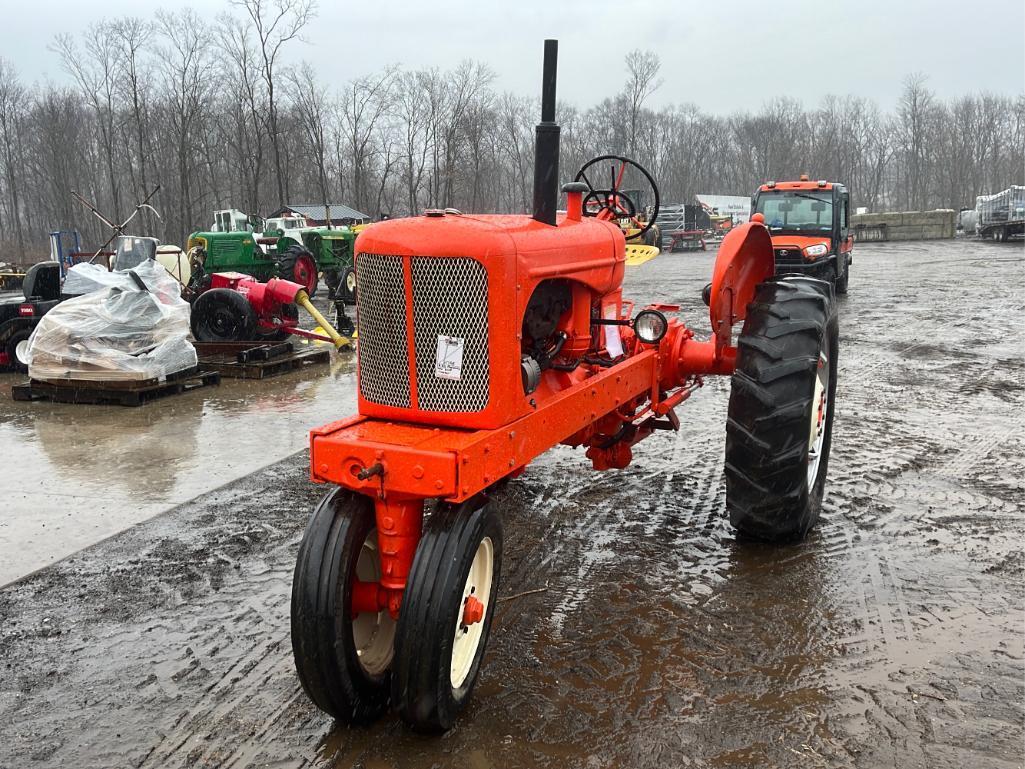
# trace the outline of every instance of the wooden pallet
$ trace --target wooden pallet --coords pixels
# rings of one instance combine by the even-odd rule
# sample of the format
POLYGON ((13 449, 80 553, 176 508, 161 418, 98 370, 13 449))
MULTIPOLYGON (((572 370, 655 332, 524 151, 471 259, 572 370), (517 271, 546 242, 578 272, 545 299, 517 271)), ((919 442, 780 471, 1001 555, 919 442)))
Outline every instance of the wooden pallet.
POLYGON ((13 400, 26 401, 47 400, 52 402, 131 406, 139 406, 149 401, 213 385, 219 385, 221 376, 215 371, 193 369, 170 376, 164 381, 150 379, 137 382, 114 381, 33 380, 12 386, 13 400))
POLYGON ((289 342, 273 343, 242 343, 196 343, 196 348, 200 366, 206 370, 216 371, 224 378, 260 379, 292 371, 312 365, 329 363, 331 354, 329 348, 319 347, 303 349, 296 351, 289 342))

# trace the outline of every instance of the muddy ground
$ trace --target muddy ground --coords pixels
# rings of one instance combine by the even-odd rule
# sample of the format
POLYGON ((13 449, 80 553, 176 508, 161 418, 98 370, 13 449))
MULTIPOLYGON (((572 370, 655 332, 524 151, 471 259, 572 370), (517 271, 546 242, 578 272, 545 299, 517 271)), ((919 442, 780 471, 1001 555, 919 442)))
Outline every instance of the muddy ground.
MULTIPOLYGON (((859 246, 849 296, 841 301, 840 387, 828 492, 821 524, 804 544, 775 549, 736 541, 725 520, 722 464, 728 381, 712 381, 681 409, 682 432, 656 435, 636 448, 634 465, 619 473, 593 474, 579 451, 555 449, 510 485, 502 503, 507 539, 502 595, 545 589, 501 603, 475 700, 452 732, 441 738, 419 738, 390 716, 369 729, 338 728, 307 701, 296 681, 289 649, 288 598, 294 557, 308 511, 322 490, 307 482, 301 453, 133 528, 0 591, 0 766, 153 767, 691 767, 1021 767, 1023 763, 1023 646, 1025 583, 1023 476, 1025 253, 1020 246, 947 242, 859 246)), ((694 327, 708 328, 698 292, 709 274, 712 255, 663 256, 628 275, 632 296, 681 302, 694 327)))

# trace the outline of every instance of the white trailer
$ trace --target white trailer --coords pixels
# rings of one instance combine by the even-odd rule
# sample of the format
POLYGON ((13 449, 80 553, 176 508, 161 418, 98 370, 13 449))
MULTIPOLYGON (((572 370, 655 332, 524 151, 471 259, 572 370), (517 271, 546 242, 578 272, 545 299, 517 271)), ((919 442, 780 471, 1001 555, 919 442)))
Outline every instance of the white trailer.
POLYGON ((1005 241, 1025 235, 1025 186, 1015 185, 1001 192, 987 196, 979 196, 976 200, 976 211, 977 215, 976 228, 977 234, 983 238, 991 238, 998 241, 1005 241))

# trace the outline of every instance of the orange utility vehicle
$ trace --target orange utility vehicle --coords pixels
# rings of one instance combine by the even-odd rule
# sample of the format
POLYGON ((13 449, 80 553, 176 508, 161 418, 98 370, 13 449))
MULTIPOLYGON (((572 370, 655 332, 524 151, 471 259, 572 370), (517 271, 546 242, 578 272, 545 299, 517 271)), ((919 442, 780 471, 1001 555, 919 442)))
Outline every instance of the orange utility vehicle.
POLYGON ((465 215, 449 210, 383 222, 361 233, 355 245, 358 292, 358 414, 315 429, 311 432, 311 478, 333 486, 315 509, 301 543, 293 583, 291 614, 293 655, 304 690, 320 708, 344 722, 367 722, 391 706, 415 729, 438 732, 450 728, 477 681, 496 603, 503 552, 502 524, 490 499, 535 458, 557 444, 583 447, 595 470, 626 468, 635 444, 658 430, 680 430, 676 409, 711 375, 733 375, 726 430, 726 501, 732 523, 743 534, 771 541, 798 539, 817 521, 825 482, 837 371, 837 323, 830 284, 802 276, 775 277, 770 235, 758 217, 727 235, 718 253, 708 297, 712 336, 702 340, 676 317, 676 305, 636 305, 622 296, 626 244, 613 197, 579 182, 565 184, 566 212, 557 216, 559 128, 555 121, 556 41, 545 41, 542 122, 537 128, 533 215, 465 215))
POLYGON ((821 180, 811 182, 806 174, 801 174, 799 181, 768 182, 759 187, 752 199, 752 214, 761 213, 771 234, 777 274, 806 274, 831 282, 839 294, 847 294, 854 239, 849 226, 849 192, 842 184, 821 180))

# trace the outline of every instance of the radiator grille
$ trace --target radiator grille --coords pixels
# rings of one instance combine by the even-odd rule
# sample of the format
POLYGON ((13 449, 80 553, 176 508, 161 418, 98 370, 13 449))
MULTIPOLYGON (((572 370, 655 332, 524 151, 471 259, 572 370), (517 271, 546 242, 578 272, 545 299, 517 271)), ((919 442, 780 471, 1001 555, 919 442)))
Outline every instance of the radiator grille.
POLYGON ((406 301, 403 277, 403 261, 401 257, 359 253, 356 258, 356 269, 358 277, 357 301, 360 392, 366 400, 383 405, 410 408, 410 381, 408 351, 406 336, 406 301))
POLYGON ((776 265, 792 265, 805 263, 803 258, 801 249, 796 246, 782 246, 774 249, 775 261, 776 265))
POLYGON ((489 396, 487 272, 483 264, 471 258, 436 258, 414 257, 412 261, 412 282, 417 391, 420 409, 445 412, 476 412, 485 408, 489 396), (462 367, 459 380, 436 377, 436 361, 439 335, 463 339, 462 367))

